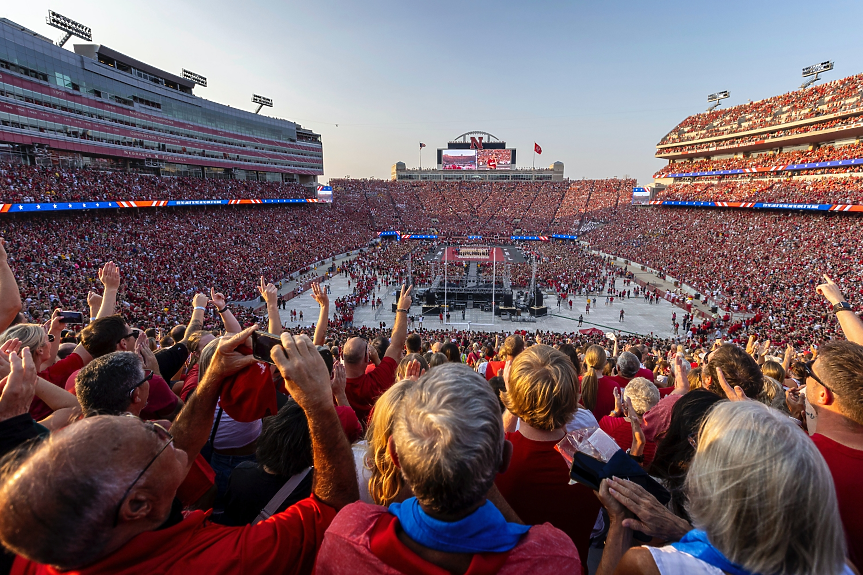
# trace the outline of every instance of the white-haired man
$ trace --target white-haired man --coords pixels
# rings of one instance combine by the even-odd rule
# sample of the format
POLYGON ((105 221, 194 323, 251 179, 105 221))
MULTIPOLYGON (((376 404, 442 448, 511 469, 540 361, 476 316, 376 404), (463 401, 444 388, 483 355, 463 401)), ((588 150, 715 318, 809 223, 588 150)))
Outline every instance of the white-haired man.
POLYGON ((347 573, 357 574, 388 573, 493 572, 503 574, 528 573, 582 573, 578 551, 567 535, 549 524, 530 526, 508 522, 500 511, 487 497, 497 474, 507 469, 513 448, 505 439, 497 399, 485 379, 463 364, 447 363, 433 369, 418 380, 406 394, 394 416, 394 426, 388 450, 415 496, 386 508, 362 503, 352 504, 339 513, 326 534, 316 565, 317 573, 347 573))

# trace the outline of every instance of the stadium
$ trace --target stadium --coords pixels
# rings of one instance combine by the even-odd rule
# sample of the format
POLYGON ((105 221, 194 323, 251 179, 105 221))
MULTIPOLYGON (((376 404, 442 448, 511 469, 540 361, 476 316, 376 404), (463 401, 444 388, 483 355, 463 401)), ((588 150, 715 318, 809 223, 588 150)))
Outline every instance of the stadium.
POLYGON ((89 27, 51 10, 45 24, 67 34, 60 42, 4 17, 0 21, 0 431, 7 458, 0 474, 0 573, 161 571, 339 573, 521 573, 526 571, 580 573, 849 573, 863 566, 863 512, 854 498, 863 459, 863 324, 856 315, 863 265, 857 249, 863 228, 863 72, 825 82, 819 75, 836 72, 830 61, 804 69, 801 88, 724 108, 727 91, 709 95, 709 110, 682 118, 644 154, 666 162, 647 182, 634 177, 586 178, 536 143, 524 150, 482 129, 398 151, 419 162, 385 160, 390 179, 335 177, 324 170, 323 135, 297 121, 267 116, 274 99, 253 92, 247 110, 201 96, 209 78, 181 67, 179 75, 135 58, 135 47, 95 44, 89 27), (712 502, 741 510, 720 538, 712 502), (767 517, 793 541, 779 544, 763 533, 767 517), (798 533, 809 533, 825 557, 804 554, 798 533), (706 463, 708 444, 731 461, 706 463), (807 522, 791 522, 788 500, 807 522), (657 569, 641 571, 631 565, 649 559, 657 569), (762 452, 776 464, 768 470, 755 456, 762 452), (792 490, 791 474, 812 481, 792 490), (704 478, 719 477, 740 492, 704 478))

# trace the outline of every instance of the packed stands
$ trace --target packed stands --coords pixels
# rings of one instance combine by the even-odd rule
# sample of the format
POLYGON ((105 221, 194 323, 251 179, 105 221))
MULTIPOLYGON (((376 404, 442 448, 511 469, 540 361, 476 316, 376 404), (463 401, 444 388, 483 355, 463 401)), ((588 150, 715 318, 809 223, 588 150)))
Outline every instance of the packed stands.
POLYGON ((836 319, 814 291, 814 283, 825 273, 836 280, 852 303, 863 303, 863 291, 859 285, 863 264, 857 254, 857 245, 863 229, 863 219, 850 214, 824 215, 738 211, 716 209, 636 208, 629 207, 615 214, 594 214, 606 224, 583 236, 592 247, 649 266, 695 288, 726 310, 756 313, 763 322, 758 332, 774 341, 790 341, 796 345, 836 336, 836 319))
POLYGON ((863 92, 863 73, 850 77, 765 99, 724 109, 717 109, 710 112, 694 115, 687 118, 665 136, 660 142, 660 146, 687 142, 707 138, 715 138, 752 130, 762 130, 770 127, 839 114, 847 114, 861 111, 861 92, 863 92))
POLYGON ((135 200, 182 200, 292 198, 309 198, 309 189, 301 184, 182 177, 178 178, 87 169, 31 166, 13 163, 0 163, 0 203, 78 201, 135 200))
MULTIPOLYGON (((792 164, 799 164, 863 158, 863 142, 838 146, 826 145, 807 150, 799 150, 785 151, 778 153, 767 153, 749 156, 718 159, 697 159, 690 161, 679 161, 670 163, 654 174, 654 178, 662 178, 674 174, 728 170, 746 169, 754 171, 760 169, 779 169, 792 164)), ((852 167, 838 167, 831 170, 840 172, 858 170, 859 166, 852 167)))
POLYGON ((805 203, 830 204, 863 204, 863 178, 855 177, 825 177, 811 179, 795 178, 754 178, 748 177, 741 179, 731 177, 712 182, 673 183, 656 196, 655 200, 701 201, 732 202, 805 203))

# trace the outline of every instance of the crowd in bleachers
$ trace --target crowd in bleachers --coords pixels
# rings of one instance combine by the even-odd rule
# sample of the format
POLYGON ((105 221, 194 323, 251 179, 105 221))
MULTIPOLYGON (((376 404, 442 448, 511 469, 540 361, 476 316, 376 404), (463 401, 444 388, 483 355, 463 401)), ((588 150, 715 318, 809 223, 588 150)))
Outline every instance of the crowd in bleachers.
MULTIPOLYGON (((863 142, 838 146, 826 145, 807 150, 800 150, 784 151, 780 153, 765 153, 743 157, 738 157, 718 159, 697 159, 690 161, 684 160, 670 163, 654 174, 654 178, 662 178, 672 174, 759 168, 768 168, 787 165, 863 158, 863 142)), ((836 171, 847 171, 849 167, 836 168, 836 171)))
POLYGON ((860 99, 863 92, 863 73, 853 76, 791 92, 766 99, 694 115, 687 118, 671 131, 660 141, 660 145, 664 145, 720 136, 794 122, 859 109, 863 103, 860 99))
POLYGON ((442 236, 481 235, 485 237, 510 236, 518 230, 523 234, 571 233, 585 211, 618 205, 621 200, 627 202, 635 182, 631 179, 583 180, 556 182, 491 182, 449 181, 415 182, 371 180, 335 180, 331 181, 335 192, 350 201, 372 219, 372 226, 379 230, 390 229, 419 233, 433 231, 442 236))
POLYGON ((183 177, 160 177, 152 175, 85 169, 31 166, 15 163, 0 163, 0 203, 76 201, 151 200, 268 199, 310 198, 309 189, 301 184, 183 177))
MULTIPOLYGON (((733 137, 717 141, 708 141, 695 144, 686 144, 657 150, 656 156, 661 157, 668 154, 689 154, 708 151, 713 152, 731 151, 745 145, 768 143, 770 146, 771 141, 788 136, 807 134, 814 136, 823 136, 815 133, 836 128, 859 127, 863 122, 860 115, 855 115, 847 117, 789 128, 780 128, 766 132, 745 136, 733 137)), ((836 137, 842 133, 836 131, 823 134, 824 138, 836 137)), ((777 142, 772 145, 779 146, 784 142, 777 142)))
MULTIPOLYGON (((714 336, 707 321, 680 343, 637 336, 608 339, 599 334, 411 330, 412 289, 402 287, 389 329, 352 327, 350 310, 404 279, 405 257, 428 246, 406 242, 370 248, 335 272, 349 276, 354 292, 330 298, 324 285, 311 286, 323 318, 312 328, 284 329, 271 312, 267 328, 279 340, 270 348, 259 324, 244 330, 222 288, 239 293, 257 283, 269 311, 276 311, 276 288, 258 277, 297 267, 373 237, 367 216, 337 208, 170 211, 130 214, 10 218, 3 221, 0 267, 0 570, 18 573, 389 573, 564 573, 568 574, 777 573, 852 575, 863 558, 859 478, 863 468, 863 322, 848 308, 860 301, 859 218, 635 208, 609 205, 587 215, 605 223, 587 234, 592 246, 656 267, 700 288, 721 305, 753 313, 745 322, 731 318, 714 336), (58 311, 85 300, 92 320, 79 332, 58 311), (46 314, 33 321, 28 292, 49 300, 46 314)), ((573 243, 536 243, 541 280, 559 292, 607 283, 609 267, 573 243)))
POLYGON ((863 203, 863 178, 855 177, 834 177, 826 176, 812 179, 794 178, 770 178, 763 174, 758 177, 744 176, 720 178, 716 181, 675 182, 657 194, 655 200, 702 201, 730 202, 734 201, 783 203, 854 204, 863 203))
POLYGON ((758 328, 760 334, 777 342, 791 342, 797 345, 834 337, 837 326, 836 319, 814 291, 814 283, 823 273, 835 279, 852 303, 861 303, 863 267, 857 253, 858 240, 863 230, 863 219, 849 214, 824 215, 715 209, 628 208, 619 214, 596 214, 607 223, 584 236, 593 248, 644 264, 693 287, 727 310, 759 314, 763 322, 758 328))

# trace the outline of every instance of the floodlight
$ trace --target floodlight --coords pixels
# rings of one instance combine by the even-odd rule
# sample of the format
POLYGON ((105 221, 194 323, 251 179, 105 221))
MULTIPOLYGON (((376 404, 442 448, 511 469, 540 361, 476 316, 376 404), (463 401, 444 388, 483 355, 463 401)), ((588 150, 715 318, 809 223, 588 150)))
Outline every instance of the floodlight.
POLYGON ((830 61, 826 61, 819 64, 813 65, 803 68, 802 73, 802 77, 815 76, 801 85, 801 89, 806 88, 818 81, 820 73, 833 70, 834 66, 834 62, 830 61))
POLYGON ((726 99, 730 97, 730 93, 727 91, 721 91, 708 95, 707 100, 709 103, 714 102, 707 110, 708 113, 713 110, 721 104, 721 100, 726 99))
POLYGON ((191 81, 203 87, 207 87, 207 78, 194 72, 184 69, 182 69, 183 78, 191 81))
POLYGON ((261 108, 265 106, 269 107, 273 107, 273 103, 272 99, 262 96, 253 93, 251 102, 258 104, 258 107, 254 113, 256 114, 260 112, 261 108))
POLYGON ((50 10, 46 20, 47 24, 66 32, 66 35, 58 42, 58 46, 63 46, 73 35, 87 41, 92 41, 91 29, 77 22, 50 10))

